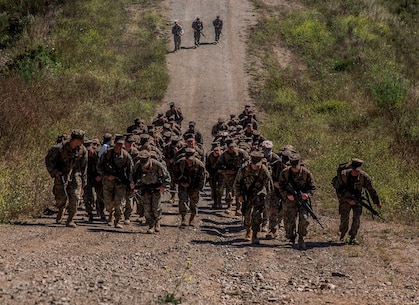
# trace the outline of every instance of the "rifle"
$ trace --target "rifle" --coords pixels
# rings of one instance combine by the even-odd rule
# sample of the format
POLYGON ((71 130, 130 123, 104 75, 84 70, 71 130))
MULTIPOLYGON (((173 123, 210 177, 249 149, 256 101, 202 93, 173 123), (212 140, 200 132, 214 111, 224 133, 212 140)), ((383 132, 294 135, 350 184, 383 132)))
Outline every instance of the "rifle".
POLYGON ((104 171, 118 178, 123 184, 128 186, 130 185, 130 181, 123 172, 115 166, 109 162, 106 162, 104 166, 104 171))
POLYGON ((66 181, 63 175, 60 175, 61 180, 63 185, 63 189, 66 197, 68 202, 69 199, 69 196, 67 190, 68 180, 66 181))
POLYGON ((365 197, 363 194, 359 194, 358 196, 355 194, 353 194, 353 198, 364 207, 368 210, 370 211, 372 218, 373 220, 375 215, 376 216, 380 218, 380 219, 384 221, 384 219, 378 211, 377 211, 372 207, 370 195, 368 191, 366 190, 364 190, 365 197))
POLYGON ((309 200, 303 200, 301 195, 302 195, 301 191, 296 191, 290 182, 289 182, 287 186, 288 191, 290 191, 294 197, 295 198, 296 198, 299 204, 306 209, 306 210, 315 221, 320 225, 323 230, 324 228, 319 219, 315 214, 311 207, 311 204, 309 200))

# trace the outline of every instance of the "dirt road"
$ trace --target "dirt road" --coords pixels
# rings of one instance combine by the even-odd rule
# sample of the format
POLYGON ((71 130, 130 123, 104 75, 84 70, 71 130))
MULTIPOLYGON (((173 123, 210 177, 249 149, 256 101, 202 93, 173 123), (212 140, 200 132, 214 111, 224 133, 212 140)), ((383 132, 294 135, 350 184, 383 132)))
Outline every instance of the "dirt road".
MULTIPOLYGON (((200 203, 199 226, 180 229, 176 205, 165 203, 161 233, 153 235, 146 234, 147 226, 135 222, 121 230, 112 228, 97 220, 92 224, 88 223, 84 211, 80 210, 76 219, 79 228, 71 229, 54 224, 54 215, 32 220, 16 225, 0 225, 0 304, 157 304, 173 293, 175 299, 181 299, 184 304, 418 304, 418 234, 417 229, 371 221, 364 214, 361 232, 362 246, 351 246, 337 243, 337 217, 321 217, 327 229, 323 230, 312 220, 310 225, 306 251, 295 250, 282 236, 276 240, 261 239, 261 245, 251 245, 243 240, 242 219, 228 214, 221 210, 210 210, 210 199, 203 193, 200 203)), ((186 121, 193 120, 204 134, 206 144, 210 142, 209 129, 218 117, 240 112, 246 102, 250 101, 247 90, 249 79, 246 75, 245 56, 247 28, 254 23, 256 17, 246 0, 166 0, 167 20, 178 19, 185 29, 181 52, 167 54, 171 80, 162 110, 166 109, 169 102, 174 101, 182 108, 186 121), (199 49, 193 49, 192 20, 199 15, 204 23, 205 36, 199 49), (213 45, 213 31, 210 23, 218 13, 224 21, 225 28, 219 44, 213 45)), ((274 4, 288 1, 269 1, 274 4)), ((174 47, 170 39, 169 50, 174 47)))

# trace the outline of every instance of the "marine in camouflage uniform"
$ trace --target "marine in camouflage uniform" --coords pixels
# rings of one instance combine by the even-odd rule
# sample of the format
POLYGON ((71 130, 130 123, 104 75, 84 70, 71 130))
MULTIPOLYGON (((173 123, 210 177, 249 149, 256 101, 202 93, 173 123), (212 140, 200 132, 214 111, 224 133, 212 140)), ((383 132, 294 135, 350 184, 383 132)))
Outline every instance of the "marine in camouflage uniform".
POLYGON ((373 202, 381 209, 382 207, 379 197, 370 177, 366 172, 362 170, 363 160, 354 157, 351 162, 351 168, 344 170, 338 175, 336 192, 339 200, 339 204, 340 224, 339 228, 340 232, 340 240, 344 241, 345 236, 348 231, 349 225, 349 220, 351 209, 353 212, 352 224, 349 233, 350 238, 349 243, 352 244, 359 244, 356 239, 360 226, 360 220, 362 212, 362 206, 360 202, 360 199, 363 193, 364 189, 368 191, 373 202))
MULTIPOLYGON (((233 198, 235 194, 234 183, 238 171, 242 166, 243 164, 249 160, 249 156, 247 152, 237 147, 237 144, 232 141, 229 141, 227 150, 223 152, 216 162, 215 167, 224 177, 224 181, 226 190, 225 200, 227 204, 227 212, 231 211, 233 198)), ((235 213, 238 217, 242 215, 241 208, 241 204, 236 196, 236 211, 235 213)))
POLYGON ((124 143, 125 143, 124 136, 120 135, 115 137, 115 146, 111 148, 104 154, 100 157, 98 164, 98 171, 102 176, 104 196, 105 206, 109 214, 108 217, 108 225, 112 226, 113 215, 115 218, 113 222, 115 228, 122 228, 122 225, 118 223, 121 219, 122 213, 122 208, 126 203, 127 195, 127 191, 134 188, 134 184, 132 182, 133 161, 130 155, 123 147, 124 143))
POLYGON ((185 151, 185 156, 176 162, 174 168, 174 174, 173 178, 178 185, 179 207, 179 213, 182 219, 181 226, 187 226, 186 215, 189 209, 191 213, 189 220, 189 225, 194 226, 195 224, 194 219, 197 213, 197 206, 199 199, 199 193, 203 188, 205 182, 206 174, 205 167, 203 163, 195 157, 195 150, 191 148, 187 148, 185 151))
POLYGON ((217 145, 220 143, 216 143, 213 148, 208 154, 205 160, 205 167, 209 175, 209 183, 211 191, 211 197, 214 201, 213 206, 214 209, 222 209, 222 197, 224 189, 224 178, 222 174, 215 168, 215 165, 222 152, 222 150, 220 146, 217 145))
MULTIPOLYGON (((180 143, 180 140, 178 136, 173 136, 171 139, 171 143, 168 145, 164 147, 163 152, 167 168, 171 177, 173 177, 174 173, 174 165, 176 161, 176 156, 179 151, 182 147, 180 143)), ((175 191, 176 187, 174 179, 171 179, 170 186, 171 194, 171 196, 170 203, 174 203, 175 195, 176 195, 174 191, 175 191)))
POLYGON ((169 123, 173 120, 177 125, 181 126, 181 122, 183 121, 183 114, 181 110, 181 109, 176 107, 174 102, 170 102, 169 105, 170 109, 167 111, 166 111, 165 115, 169 122, 169 123))
POLYGON ((222 30, 223 26, 223 22, 220 18, 220 16, 216 16, 216 19, 212 22, 214 27, 215 33, 215 43, 218 43, 222 30))
POLYGON ((302 206, 300 204, 291 191, 289 184, 297 192, 301 192, 301 200, 309 200, 315 189, 314 179, 312 174, 305 166, 301 166, 300 157, 299 153, 293 153, 289 156, 290 162, 290 166, 282 171, 279 178, 279 184, 281 196, 283 198, 284 218, 284 225, 286 233, 286 237, 293 244, 295 243, 296 235, 298 231, 298 245, 301 250, 306 249, 304 238, 308 233, 307 228, 309 224, 307 210, 302 206), (296 222, 298 216, 298 230, 296 230, 296 222))
MULTIPOLYGON (((273 185, 272 185, 268 194, 266 198, 266 202, 264 211, 263 215, 262 232, 269 232, 268 223, 270 227, 271 212, 270 214, 271 209, 273 214, 272 217, 274 224, 275 222, 275 218, 279 213, 279 206, 280 204, 276 195, 275 194, 273 185)), ((266 140, 261 143, 261 151, 264 156, 263 162, 269 170, 272 177, 273 170, 280 161, 280 157, 272 151, 273 147, 272 141, 266 140)))
POLYGON ((170 174, 164 166, 158 161, 151 158, 148 151, 142 150, 139 155, 139 160, 134 167, 133 179, 140 195, 139 200, 144 207, 144 211, 146 222, 149 227, 147 233, 152 234, 160 231, 160 221, 162 216, 161 195, 169 187, 171 180, 170 174))
POLYGON ((246 240, 252 240, 252 243, 256 244, 260 243, 257 235, 261 228, 262 221, 266 198, 272 184, 271 177, 268 168, 262 164, 263 154, 256 151, 251 153, 251 159, 250 163, 243 167, 238 171, 234 184, 235 193, 238 194, 239 202, 243 203, 245 207, 245 219, 244 224, 246 231, 246 240))
MULTIPOLYGON (((126 202, 124 208, 124 224, 129 226, 134 204, 136 204, 137 208, 137 212, 140 218, 144 216, 144 207, 140 203, 135 196, 131 196, 132 191, 129 188, 127 191, 127 197, 126 202)), ((140 151, 134 146, 135 140, 134 136, 131 134, 127 134, 125 137, 124 148, 129 154, 131 156, 133 164, 135 165, 139 159, 139 155, 140 151)))
POLYGON ((86 148, 82 145, 85 133, 81 130, 77 129, 72 131, 69 142, 58 144, 50 149, 45 159, 45 164, 50 175, 54 180, 53 192, 58 210, 58 214, 56 220, 57 223, 61 223, 64 210, 67 204, 68 217, 66 223, 67 227, 75 228, 76 225, 73 219, 76 214, 78 205, 82 198, 83 188, 87 181, 87 168, 88 156, 86 148))
POLYGON ((87 182, 84 189, 83 199, 89 219, 89 223, 93 221, 93 211, 96 206, 96 211, 101 220, 106 220, 106 217, 104 211, 103 190, 102 179, 101 175, 97 172, 97 164, 99 159, 100 143, 98 139, 94 139, 85 142, 84 145, 88 152, 88 161, 87 178, 87 182))

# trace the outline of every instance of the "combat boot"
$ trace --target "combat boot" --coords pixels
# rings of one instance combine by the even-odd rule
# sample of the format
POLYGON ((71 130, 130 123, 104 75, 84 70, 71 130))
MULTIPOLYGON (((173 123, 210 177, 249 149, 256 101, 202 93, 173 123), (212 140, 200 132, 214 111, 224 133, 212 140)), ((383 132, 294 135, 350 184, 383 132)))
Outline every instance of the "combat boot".
POLYGON ((107 220, 108 226, 112 226, 112 222, 113 216, 112 218, 112 213, 110 213, 107 220))
POLYGON ((151 225, 147 231, 148 234, 154 234, 155 232, 155 230, 154 225, 151 225))
POLYGON ((298 246, 300 250, 306 250, 306 245, 304 241, 304 238, 303 237, 299 237, 298 242, 298 246))
POLYGON ((227 207, 225 211, 226 214, 231 214, 232 205, 230 201, 228 204, 227 202, 227 207))
POLYGON ((235 215, 238 216, 242 216, 241 207, 241 203, 237 201, 236 206, 236 210, 235 215))
POLYGON ((266 236, 267 239, 276 239, 278 236, 279 235, 276 229, 272 229, 266 236))
POLYGON ((90 213, 88 216, 88 222, 91 223, 93 222, 94 218, 93 219, 93 214, 90 213))
POLYGON ((125 219, 124 222, 125 225, 129 225, 130 224, 130 220, 129 219, 125 219))
POLYGON ((56 219, 56 223, 59 224, 62 222, 63 212, 64 214, 64 209, 62 208, 60 209, 59 209, 56 219))
POLYGON ((74 228, 78 227, 77 226, 73 220, 74 214, 75 213, 70 213, 68 216, 66 223, 66 227, 74 228))
POLYGON ((345 233, 341 233, 340 236, 340 240, 339 238, 340 242, 344 242, 345 240, 345 236, 346 234, 345 233))
POLYGON ((190 217, 189 222, 189 226, 193 226, 193 228, 196 224, 195 220, 194 222, 195 214, 191 214, 190 217))
POLYGON ((257 233, 259 232, 253 232, 252 239, 252 244, 258 244, 256 245, 260 244, 260 241, 258 237, 257 238, 257 233))
POLYGON ((124 227, 120 224, 119 223, 119 219, 115 219, 114 222, 114 227, 118 229, 122 229, 124 227))
POLYGON ((181 225, 182 227, 186 227, 188 225, 186 219, 186 215, 181 215, 182 219, 181 221, 181 225))
POLYGON ((352 245, 358 245, 361 243, 357 240, 356 240, 355 236, 350 236, 349 244, 352 245))
POLYGON ((154 228, 155 232, 160 232, 160 220, 156 220, 154 228))
POLYGON ((245 240, 247 241, 251 241, 252 239, 252 231, 249 227, 249 229, 246 229, 246 233, 245 240))

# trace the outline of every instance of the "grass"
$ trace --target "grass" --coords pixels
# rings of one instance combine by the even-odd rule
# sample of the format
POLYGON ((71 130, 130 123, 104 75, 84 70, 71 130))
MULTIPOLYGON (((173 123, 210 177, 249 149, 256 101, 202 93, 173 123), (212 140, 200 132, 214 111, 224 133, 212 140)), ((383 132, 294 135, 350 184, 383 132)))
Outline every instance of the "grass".
POLYGON ((95 0, 59 1, 59 13, 50 19, 37 17, 39 12, 49 17, 49 12, 56 12, 57 6, 45 6, 47 1, 27 1, 36 6, 37 10, 18 10, 26 13, 24 20, 31 20, 14 38, 13 44, 6 40, 10 57, 0 74, 0 105, 4 111, 0 112, 0 126, 2 142, 0 166, 1 170, 0 213, 0 222, 28 215, 36 215, 53 202, 51 180, 46 171, 43 159, 49 147, 53 145, 58 134, 70 133, 73 128, 79 128, 87 131, 87 137, 101 138, 105 132, 123 133, 129 123, 139 116, 147 120, 151 119, 155 107, 161 100, 167 87, 168 79, 165 62, 166 42, 159 37, 159 32, 165 25, 156 7, 161 1, 134 1, 126 0, 104 1, 95 0), (48 35, 33 36, 38 28, 50 28, 48 35), (142 13, 137 15, 130 13, 133 6, 142 13))
POLYGON ((365 169, 372 177, 383 203, 384 218, 412 224, 418 224, 419 214, 417 206, 419 183, 418 153, 417 123, 419 116, 418 92, 415 88, 418 78, 411 65, 418 69, 418 62, 412 63, 410 55, 404 55, 405 49, 418 51, 418 40, 409 40, 415 34, 407 28, 414 25, 417 12, 411 7, 402 10, 405 23, 400 22, 397 10, 389 1, 366 1, 358 3, 351 1, 320 1, 302 1, 306 9, 279 14, 257 1, 253 1, 261 16, 250 39, 251 58, 264 69, 251 71, 257 85, 253 88, 252 95, 258 106, 268 114, 266 121, 262 125, 264 135, 273 140, 277 149, 288 143, 296 146, 314 175, 318 188, 316 197, 323 211, 336 212, 337 200, 330 182, 336 171, 337 165, 357 156, 365 161, 365 169), (276 54, 275 49, 285 47, 292 51, 293 57, 291 63, 285 67, 271 54, 276 54))

